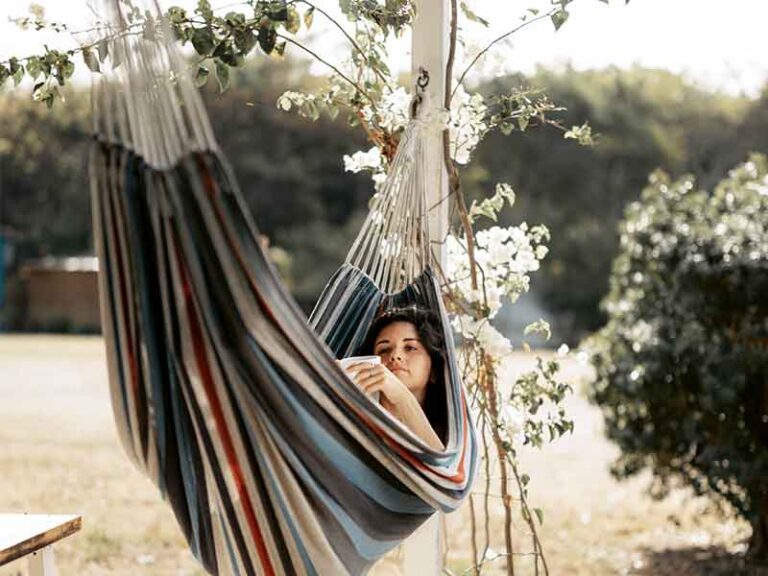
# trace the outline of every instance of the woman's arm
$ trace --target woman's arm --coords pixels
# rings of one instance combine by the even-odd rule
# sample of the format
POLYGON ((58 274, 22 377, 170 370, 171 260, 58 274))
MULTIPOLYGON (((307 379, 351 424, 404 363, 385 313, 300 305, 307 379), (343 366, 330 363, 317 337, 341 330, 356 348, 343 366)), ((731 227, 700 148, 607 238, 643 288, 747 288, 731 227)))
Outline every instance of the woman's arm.
POLYGON ((444 450, 443 444, 432 427, 416 397, 406 388, 406 395, 403 395, 403 399, 396 405, 388 401, 388 398, 382 398, 382 406, 386 409, 433 449, 440 451, 444 450))
POLYGON ((367 395, 380 391, 382 406, 433 449, 442 451, 444 447, 415 396, 394 374, 383 365, 355 364, 347 369, 350 376, 367 395))

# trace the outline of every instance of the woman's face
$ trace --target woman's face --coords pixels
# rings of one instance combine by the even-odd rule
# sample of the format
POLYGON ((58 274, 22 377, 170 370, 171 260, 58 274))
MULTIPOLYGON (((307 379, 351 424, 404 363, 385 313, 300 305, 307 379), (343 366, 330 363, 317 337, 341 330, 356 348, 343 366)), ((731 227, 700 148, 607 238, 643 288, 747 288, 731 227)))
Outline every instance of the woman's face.
POLYGON ((380 356, 383 364, 412 392, 419 402, 423 403, 431 371, 432 360, 428 352, 420 340, 416 326, 410 322, 404 321, 396 321, 384 327, 375 338, 374 347, 374 354, 380 356))

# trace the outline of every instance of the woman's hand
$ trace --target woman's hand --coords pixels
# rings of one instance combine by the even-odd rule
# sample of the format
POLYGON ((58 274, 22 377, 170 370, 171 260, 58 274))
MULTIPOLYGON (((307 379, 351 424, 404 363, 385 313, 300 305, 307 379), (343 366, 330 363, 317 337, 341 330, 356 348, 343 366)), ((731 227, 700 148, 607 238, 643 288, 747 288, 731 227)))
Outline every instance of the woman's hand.
POLYGON ((370 396, 377 392, 381 392, 384 407, 390 409, 403 405, 412 394, 404 384, 385 366, 381 364, 375 365, 368 363, 357 363, 348 367, 346 371, 350 377, 366 395, 370 396))
POLYGON ((384 365, 373 365, 364 362, 354 364, 346 368, 346 374, 369 396, 377 392, 382 393, 381 402, 382 407, 403 423, 414 433, 433 449, 439 451, 444 449, 443 443, 435 432, 413 393, 384 365))

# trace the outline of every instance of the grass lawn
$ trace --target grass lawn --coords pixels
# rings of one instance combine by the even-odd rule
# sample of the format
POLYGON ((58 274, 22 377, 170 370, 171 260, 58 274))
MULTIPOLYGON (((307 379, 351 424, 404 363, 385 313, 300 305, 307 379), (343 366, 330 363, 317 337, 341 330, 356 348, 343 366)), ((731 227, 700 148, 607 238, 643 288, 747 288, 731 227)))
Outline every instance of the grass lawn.
MULTIPOLYGON (((61 576, 128 575, 203 575, 185 544, 172 515, 152 484, 133 468, 119 444, 112 417, 102 339, 96 337, 0 336, 0 512, 75 513, 83 515, 83 530, 55 546, 61 576)), ((577 393, 567 404, 576 425, 575 433, 540 451, 523 452, 523 469, 531 476, 530 499, 533 506, 544 510, 544 524, 540 530, 551 575, 571 576, 632 575, 693 576, 742 574, 741 561, 749 528, 743 523, 719 517, 707 500, 693 498, 682 489, 663 502, 654 502, 645 495, 648 475, 620 483, 611 478, 607 469, 617 450, 602 437, 600 413, 577 393)), ((466 508, 444 518, 447 567, 457 574, 469 565, 471 532, 466 508)), ((496 497, 492 509, 492 550, 502 551, 503 511, 496 497)), ((571 358, 564 363, 566 376, 579 389, 588 369, 571 358)), ((531 550, 523 521, 515 521, 515 543, 520 554, 531 550)), ((0 576, 27 575, 24 561, 0 567, 0 576)), ((489 562, 485 574, 504 574, 502 559, 489 562)), ((517 576, 534 573, 522 554, 518 563, 517 576)), ((531 355, 519 354, 521 370, 532 362, 531 355)), ((376 574, 390 573, 383 566, 376 574)))

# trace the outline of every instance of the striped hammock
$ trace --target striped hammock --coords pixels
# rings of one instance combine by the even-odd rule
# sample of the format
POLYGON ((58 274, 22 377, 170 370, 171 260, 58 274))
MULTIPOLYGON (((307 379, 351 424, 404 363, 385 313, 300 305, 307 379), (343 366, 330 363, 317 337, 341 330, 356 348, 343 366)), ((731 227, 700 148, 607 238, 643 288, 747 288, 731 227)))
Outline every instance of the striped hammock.
POLYGON ((375 197, 365 223, 346 260, 324 291, 308 324, 260 246, 259 235, 226 162, 218 148, 201 101, 166 27, 153 39, 125 33, 125 1, 105 0, 104 13, 123 63, 101 76, 94 90, 95 137, 91 149, 91 177, 95 238, 100 264, 100 293, 113 407, 121 440, 133 463, 154 481, 171 505, 193 552, 211 574, 295 574, 322 575, 364 574, 370 566, 438 510, 453 511, 470 491, 478 459, 475 434, 458 374, 451 334, 432 268, 426 221, 423 142, 430 123, 416 119, 406 130, 386 182, 375 197), (448 430, 445 451, 435 451, 358 389, 333 360, 356 352, 376 314, 389 307, 411 304, 427 307, 440 315, 447 348, 445 377, 448 430))

